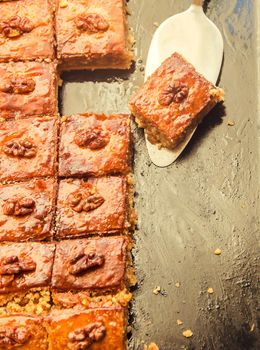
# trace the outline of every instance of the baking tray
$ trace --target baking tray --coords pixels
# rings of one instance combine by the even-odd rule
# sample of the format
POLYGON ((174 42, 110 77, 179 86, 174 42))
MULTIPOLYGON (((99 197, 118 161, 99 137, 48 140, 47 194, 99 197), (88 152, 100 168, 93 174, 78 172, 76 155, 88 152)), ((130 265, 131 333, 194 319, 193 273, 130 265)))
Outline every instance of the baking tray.
MULTIPOLYGON (((226 100, 223 106, 218 106, 202 123, 185 151, 176 163, 164 169, 156 168, 148 159, 142 131, 134 129, 135 149, 136 204, 139 220, 138 229, 135 235, 136 243, 134 251, 135 261, 139 282, 131 312, 131 331, 129 335, 130 350, 143 350, 143 344, 155 341, 162 350, 191 349, 210 349, 240 350, 260 348, 257 320, 257 268, 259 264, 257 258, 259 223, 259 121, 259 77, 257 73, 257 59, 259 55, 257 33, 260 4, 259 0, 205 1, 207 14, 223 33, 225 44, 224 63, 219 83, 226 91, 226 100), (191 329, 194 335, 187 340, 182 334, 183 329, 191 329), (153 290, 160 285, 162 293, 155 295, 153 290), (220 257, 213 253, 216 248, 223 250, 220 257), (213 288, 214 294, 206 293, 209 287, 213 288), (177 318, 184 322, 180 327, 176 322, 177 318)), ((182 0, 130 0, 128 4, 131 15, 129 19, 136 41, 137 65, 127 72, 114 71, 98 72, 72 72, 63 74, 64 84, 60 94, 62 113, 67 115, 78 112, 128 112, 127 103, 131 94, 143 81, 143 67, 152 35, 158 24, 169 16, 187 8, 190 2, 182 0)))

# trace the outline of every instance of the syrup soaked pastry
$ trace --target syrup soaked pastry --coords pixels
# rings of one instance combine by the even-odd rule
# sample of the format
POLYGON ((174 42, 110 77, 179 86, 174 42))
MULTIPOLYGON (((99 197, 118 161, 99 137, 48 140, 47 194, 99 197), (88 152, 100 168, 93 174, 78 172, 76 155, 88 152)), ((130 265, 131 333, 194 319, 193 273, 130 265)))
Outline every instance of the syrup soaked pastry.
POLYGON ((52 224, 54 212, 54 207, 56 191, 56 181, 52 178, 44 180, 37 179, 27 182, 12 184, 4 184, 0 185, 0 241, 19 242, 33 240, 37 240, 38 241, 52 238, 52 224))
POLYGON ((66 291, 75 290, 109 291, 122 289, 125 287, 126 253, 126 248, 127 242, 125 237, 110 237, 89 239, 67 240, 57 243, 55 258, 52 277, 52 288, 66 291))
POLYGON ((54 8, 49 0, 23 0, 21 1, 0 1, 0 12, 1 16, 0 21, 0 62, 17 61, 44 59, 50 60, 54 58, 54 47, 55 43, 54 34, 54 8))
POLYGON ((41 243, 31 242, 29 243, 23 243, 1 244, 0 247, 0 294, 5 294, 22 291, 34 288, 50 286, 51 282, 52 269, 54 260, 55 244, 53 243, 41 243))
POLYGON ((0 63, 0 74, 1 78, 0 85, 0 118, 6 119, 15 118, 22 118, 30 116, 48 115, 52 116, 57 114, 57 78, 56 65, 55 63, 35 62, 10 62, 8 63, 0 63))
POLYGON ((111 68, 122 69, 126 69, 130 67, 133 57, 131 49, 131 39, 127 29, 125 2, 124 0, 90 0, 86 2, 85 0, 72 0, 68 1, 59 1, 56 19, 57 51, 58 58, 61 63, 62 70, 91 69, 107 69, 111 68))
POLYGON ((50 346, 49 350, 62 350, 66 349, 71 350, 83 349, 108 350, 126 350, 126 331, 127 319, 125 309, 121 308, 98 308, 84 311, 76 310, 63 310, 55 311, 46 317, 46 321, 48 329, 50 346))
POLYGON ((204 78, 203 76, 196 72, 195 68, 180 55, 175 52, 171 57, 167 58, 155 72, 149 77, 145 83, 130 100, 129 108, 135 117, 139 127, 144 128, 149 141, 153 144, 171 149, 174 149, 180 142, 184 140, 186 135, 198 125, 217 103, 223 101, 223 90, 215 86, 204 78))
POLYGON ((0 123, 0 181, 17 181, 34 177, 55 176, 57 157, 57 129, 58 119, 50 117, 34 117, 32 118, 17 120, 11 120, 0 123))
POLYGON ((130 170, 130 138, 131 134, 130 127, 130 117, 127 115, 107 115, 82 114, 69 117, 65 117, 61 125, 61 130, 59 156, 59 175, 63 177, 78 176, 101 176, 111 174, 127 174, 130 170))
POLYGON ((69 179, 60 181, 58 193, 56 227, 56 238, 61 239, 68 237, 86 236, 94 233, 105 234, 117 232, 122 232, 124 229, 129 227, 128 218, 129 214, 128 201, 128 189, 126 177, 121 176, 113 177, 90 178, 86 181, 78 179, 69 179))
POLYGON ((27 315, 14 315, 12 316, 8 316, 0 317, 0 349, 6 349, 6 350, 19 348, 17 349, 22 350, 48 350, 48 337, 46 328, 42 324, 44 320, 40 317, 35 317, 27 315))

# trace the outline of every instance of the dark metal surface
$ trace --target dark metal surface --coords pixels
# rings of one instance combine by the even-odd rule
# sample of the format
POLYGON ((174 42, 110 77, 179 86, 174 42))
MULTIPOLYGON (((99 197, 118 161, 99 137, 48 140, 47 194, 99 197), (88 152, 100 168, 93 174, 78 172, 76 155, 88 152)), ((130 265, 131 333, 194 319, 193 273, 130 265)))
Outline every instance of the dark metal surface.
MULTIPOLYGON (((259 124, 259 81, 257 75, 257 20, 260 8, 259 0, 206 1, 207 15, 215 22, 222 32, 225 40, 225 57, 220 82, 226 93, 225 107, 219 106, 209 115, 198 129, 187 149, 176 163, 165 169, 157 168, 149 161, 142 132, 135 130, 135 171, 137 196, 136 203, 139 219, 139 229, 136 233, 135 260, 140 284, 135 293, 135 299, 132 309, 132 335, 130 341, 130 350, 143 350, 143 343, 156 342, 161 350, 192 349, 206 349, 243 350, 260 348, 257 320, 257 269, 260 265, 256 255, 259 248, 259 124), (191 329, 194 334, 190 339, 183 338, 183 329, 191 329), (153 294, 155 286, 160 286, 165 293, 157 295, 153 294), (213 253, 216 248, 223 250, 220 257, 213 253), (209 287, 213 288, 214 294, 206 293, 209 287), (183 325, 177 326, 176 319, 183 321, 183 325), (235 126, 229 126, 228 121, 234 121, 235 126)), ((63 75, 65 82, 61 95, 63 115, 78 112, 128 112, 127 103, 132 91, 143 82, 142 62, 138 61, 136 69, 126 73, 115 72, 97 73, 76 72, 63 75)), ((158 23, 170 16, 187 8, 189 0, 130 0, 129 5, 131 13, 130 21, 136 40, 136 55, 145 61, 150 41, 158 23)))

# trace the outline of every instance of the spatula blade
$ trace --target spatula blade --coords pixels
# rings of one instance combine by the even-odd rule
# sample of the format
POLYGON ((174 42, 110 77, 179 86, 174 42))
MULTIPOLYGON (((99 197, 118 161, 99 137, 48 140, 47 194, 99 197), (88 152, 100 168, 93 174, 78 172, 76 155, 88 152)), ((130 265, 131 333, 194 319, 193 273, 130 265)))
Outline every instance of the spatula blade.
MULTIPOLYGON (((193 64, 197 71, 206 77, 210 81, 215 84, 218 78, 222 63, 223 55, 223 39, 221 34, 217 27, 205 15, 201 6, 191 5, 191 7, 186 11, 169 18, 161 24, 155 33, 151 43, 146 64, 145 79, 147 79, 161 64, 165 59, 175 52, 182 54, 187 60, 193 64)), ((175 161, 182 152, 190 140, 196 129, 193 129, 182 143, 173 150, 163 148, 159 150, 157 146, 150 143, 146 137, 146 142, 149 155, 153 163, 160 167, 166 167, 175 161)))

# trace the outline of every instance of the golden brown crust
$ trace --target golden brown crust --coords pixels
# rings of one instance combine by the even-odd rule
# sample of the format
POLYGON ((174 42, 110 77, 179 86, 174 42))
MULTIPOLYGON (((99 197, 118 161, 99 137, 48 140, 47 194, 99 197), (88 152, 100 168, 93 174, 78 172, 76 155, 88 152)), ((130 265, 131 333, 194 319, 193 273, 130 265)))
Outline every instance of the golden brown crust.
POLYGON ((55 176, 57 160, 57 136, 58 118, 42 117, 36 118, 34 117, 17 121, 16 120, 12 120, 0 123, 0 181, 15 181, 37 177, 55 176))
POLYGON ((53 179, 39 180, 32 180, 28 182, 17 184, 0 185, 0 241, 11 241, 15 242, 33 240, 43 240, 52 237, 52 224, 56 186, 56 181, 53 179))
POLYGON ((61 290, 100 290, 98 291, 121 289, 124 287, 125 281, 126 255, 126 238, 122 237, 111 237, 107 238, 85 239, 60 241, 57 245, 53 269, 52 278, 52 287, 61 290))
POLYGON ((58 58, 62 64, 62 70, 83 69, 106 69, 110 68, 125 69, 130 67, 133 55, 129 48, 130 46, 127 30, 125 8, 125 4, 124 0, 92 0, 87 3, 82 0, 79 1, 69 0, 66 5, 59 3, 56 19, 57 47, 58 58))
POLYGON ((19 349, 34 350, 48 350, 48 340, 46 328, 42 325, 43 319, 39 317, 28 316, 22 315, 15 315, 13 316, 0 317, 0 348, 8 350, 19 348, 19 349))
POLYGON ((24 0, 22 1, 11 1, 1 2, 0 36, 0 44, 1 48, 0 57, 0 62, 6 62, 12 60, 16 61, 21 60, 31 60, 47 58, 50 59, 54 59, 54 18, 52 4, 47 0, 24 0))
POLYGON ((28 116, 49 115, 57 115, 57 78, 56 65, 55 63, 23 62, 0 63, 0 74, 1 78, 0 87, 0 118, 8 119, 13 118, 23 118, 28 116))
POLYGON ((125 174, 129 172, 130 168, 130 119, 128 115, 106 115, 82 114, 65 118, 61 126, 61 131, 59 155, 59 175, 64 177, 77 176, 101 176, 111 174, 125 174))
POLYGON ((174 53, 171 57, 167 58, 157 70, 150 76, 146 82, 131 99, 129 106, 136 119, 139 126, 144 128, 151 143, 158 144, 168 148, 174 148, 182 141, 190 130, 198 125, 205 116, 218 102, 223 101, 223 90, 216 87, 195 71, 194 67, 184 59, 181 55, 174 53))
POLYGON ((57 208, 57 229, 56 238, 61 239, 69 237, 85 236, 91 234, 105 234, 113 232, 120 232, 129 226, 128 221, 127 194, 127 185, 126 178, 122 176, 113 177, 91 178, 87 181, 75 179, 61 180, 59 186, 57 208), (93 200, 96 202, 92 210, 89 205, 93 200))
POLYGON ((52 273, 52 269, 54 260, 55 244, 51 243, 47 243, 43 244, 39 243, 18 243, 14 244, 0 244, 0 294, 6 294, 15 292, 28 290, 32 288, 45 287, 50 285, 52 273))
POLYGON ((101 308, 99 309, 92 309, 84 311, 66 310, 53 312, 50 316, 46 318, 50 344, 49 350, 78 349, 75 337, 75 333, 82 333, 82 342, 87 342, 89 348, 97 350, 125 350, 125 337, 126 317, 124 309, 120 308, 110 309, 101 308), (95 332, 97 329, 101 334, 100 336, 94 337, 95 341, 90 341, 89 333, 90 329, 95 332))

